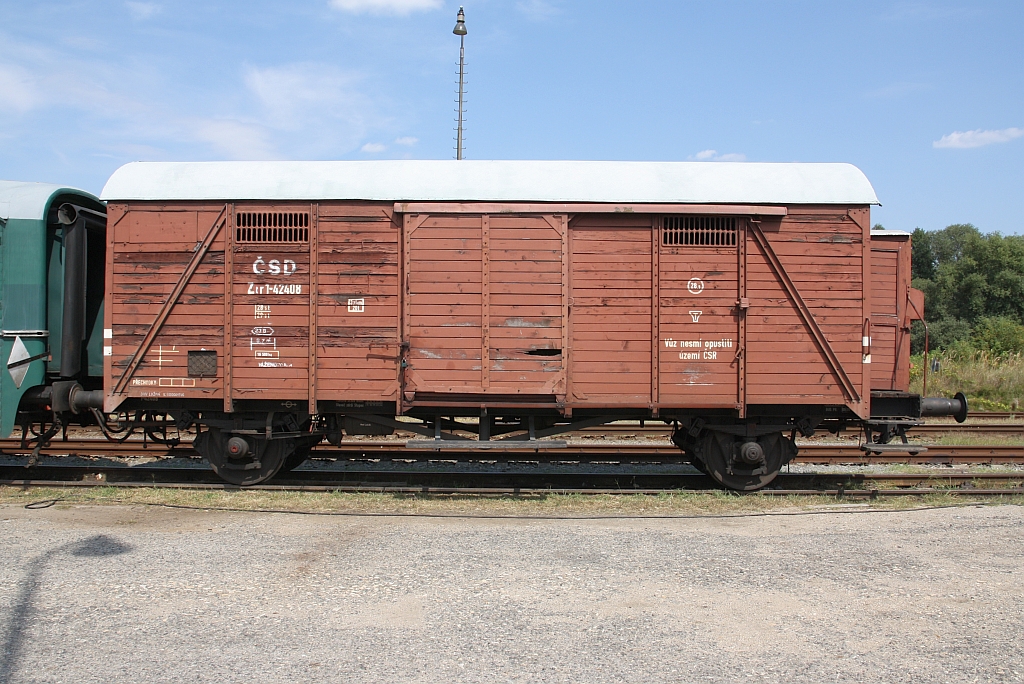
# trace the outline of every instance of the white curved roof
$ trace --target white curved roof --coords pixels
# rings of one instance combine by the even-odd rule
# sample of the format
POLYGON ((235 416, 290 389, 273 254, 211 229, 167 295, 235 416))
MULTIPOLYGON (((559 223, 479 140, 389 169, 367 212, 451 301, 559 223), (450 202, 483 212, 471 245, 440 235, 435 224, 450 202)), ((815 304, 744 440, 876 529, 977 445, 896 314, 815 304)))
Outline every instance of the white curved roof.
POLYGON ((856 166, 840 163, 742 163, 672 162, 397 160, 393 161, 137 162, 122 166, 109 178, 100 196, 107 201, 142 200, 324 200, 661 203, 770 204, 878 204, 871 183, 856 166))
POLYGON ((80 194, 95 200, 95 196, 83 190, 67 186, 44 183, 13 181, 0 180, 0 219, 42 219, 52 197, 58 194, 80 194))

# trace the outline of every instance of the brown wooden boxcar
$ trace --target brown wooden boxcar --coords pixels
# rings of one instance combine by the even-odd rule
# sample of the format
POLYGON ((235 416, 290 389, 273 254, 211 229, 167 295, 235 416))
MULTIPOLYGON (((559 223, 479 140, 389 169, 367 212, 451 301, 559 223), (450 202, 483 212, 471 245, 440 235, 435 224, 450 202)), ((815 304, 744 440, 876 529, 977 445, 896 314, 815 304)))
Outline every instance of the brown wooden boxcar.
POLYGON ((413 429, 443 449, 459 431, 477 433, 476 447, 558 447, 544 437, 625 417, 662 419, 675 424, 674 440, 698 466, 727 486, 748 490, 765 485, 795 453, 794 434, 871 421, 871 389, 886 389, 908 422, 920 417, 898 401, 907 391, 907 307, 891 311, 909 255, 894 238, 871 240, 870 206, 878 201, 864 175, 845 164, 719 164, 691 163, 398 161, 394 162, 138 163, 119 168, 104 190, 109 216, 106 411, 157 409, 201 430, 195 444, 222 476, 237 483, 257 483, 301 462, 319 439, 413 429), (872 348, 871 329, 884 337, 884 351, 872 348))

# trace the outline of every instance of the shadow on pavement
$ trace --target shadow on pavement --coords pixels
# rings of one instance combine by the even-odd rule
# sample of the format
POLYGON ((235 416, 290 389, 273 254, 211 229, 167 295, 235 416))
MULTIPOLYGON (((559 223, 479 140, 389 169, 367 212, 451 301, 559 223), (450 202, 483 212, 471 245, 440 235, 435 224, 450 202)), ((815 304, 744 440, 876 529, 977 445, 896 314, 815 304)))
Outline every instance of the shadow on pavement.
POLYGON ((102 558, 115 556, 131 552, 131 547, 111 537, 100 534, 78 541, 64 544, 41 554, 27 564, 25 574, 12 610, 6 638, 0 648, 0 684, 11 684, 17 670, 18 660, 25 644, 26 633, 31 621, 36 596, 42 581, 42 576, 49 562, 62 554, 87 558, 102 558))

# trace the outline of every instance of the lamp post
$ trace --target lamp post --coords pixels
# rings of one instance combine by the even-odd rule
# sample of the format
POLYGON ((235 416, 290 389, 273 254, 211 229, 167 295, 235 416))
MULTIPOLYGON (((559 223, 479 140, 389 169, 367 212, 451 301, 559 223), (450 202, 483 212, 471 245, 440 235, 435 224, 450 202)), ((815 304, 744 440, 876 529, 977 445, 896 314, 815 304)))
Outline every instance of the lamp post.
POLYGON ((467 31, 463 7, 460 6, 457 16, 457 22, 453 30, 453 34, 458 35, 460 39, 459 85, 458 100, 457 152, 457 160, 463 159, 463 109, 464 87, 464 41, 467 31))

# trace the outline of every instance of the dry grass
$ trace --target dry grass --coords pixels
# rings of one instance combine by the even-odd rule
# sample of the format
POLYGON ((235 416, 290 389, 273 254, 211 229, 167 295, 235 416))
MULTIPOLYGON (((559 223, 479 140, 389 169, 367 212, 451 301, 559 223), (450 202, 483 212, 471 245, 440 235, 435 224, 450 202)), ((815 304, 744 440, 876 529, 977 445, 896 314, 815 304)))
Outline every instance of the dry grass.
MULTIPOLYGON (((1018 411, 1024 401, 1024 356, 1017 354, 996 356, 984 351, 964 349, 931 353, 928 361, 939 360, 940 368, 938 373, 928 372, 928 395, 952 397, 957 391, 963 391, 968 398, 971 410, 1018 411)), ((923 358, 915 355, 912 359, 911 382, 911 392, 923 393, 923 358)))
MULTIPOLYGON (((169 506, 205 510, 270 511, 315 514, 349 515, 544 517, 570 518, 595 516, 611 517, 701 516, 755 514, 869 505, 854 499, 829 496, 782 496, 738 495, 726 492, 695 492, 665 493, 654 496, 640 495, 557 495, 491 498, 468 496, 454 496, 248 491, 205 491, 201 490, 101 487, 25 488, 0 486, 0 504, 21 505, 56 499, 58 506, 91 505, 169 506)), ((1024 496, 1009 496, 997 498, 977 498, 937 493, 927 495, 880 498, 869 503, 871 508, 892 509, 959 505, 998 504, 1024 505, 1024 496)))
MULTIPOLYGON (((962 433, 952 433, 936 437, 924 437, 912 440, 916 443, 939 446, 1024 446, 1024 433, 1020 436, 1008 435, 993 435, 962 433)), ((911 430, 908 434, 912 438, 913 434, 911 430)))

